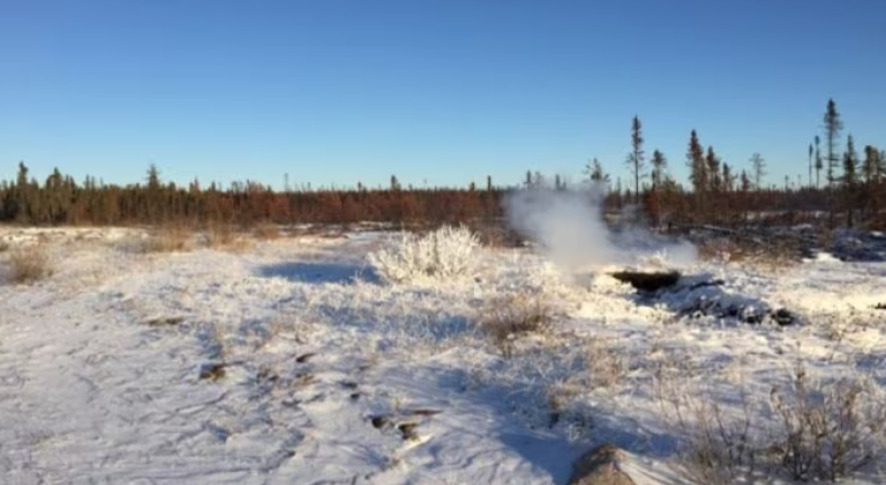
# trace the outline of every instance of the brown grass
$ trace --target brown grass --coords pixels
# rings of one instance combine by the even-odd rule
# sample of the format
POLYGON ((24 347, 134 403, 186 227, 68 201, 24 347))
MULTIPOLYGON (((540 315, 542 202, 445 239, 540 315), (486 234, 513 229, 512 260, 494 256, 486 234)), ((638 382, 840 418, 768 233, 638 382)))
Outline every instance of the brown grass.
POLYGON ((150 253, 158 253, 181 252, 191 249, 189 243, 192 235, 191 231, 180 225, 168 225, 155 229, 144 242, 142 246, 143 252, 150 253))
POLYGON ((739 237, 718 237, 695 242, 701 259, 729 262, 737 262, 753 266, 765 268, 782 268, 798 262, 799 258, 798 242, 787 238, 763 237, 759 238, 739 237))
POLYGON ((50 258, 45 248, 41 245, 36 245, 17 249, 10 252, 8 260, 9 270, 9 281, 21 284, 29 284, 49 277, 53 272, 50 258))
POLYGON ((471 227, 473 232, 477 235, 478 239, 483 246, 497 248, 519 248, 524 246, 524 238, 514 231, 503 226, 494 224, 490 225, 482 224, 476 224, 471 227))
POLYGON ((549 331, 553 320, 551 307, 539 296, 521 293, 493 299, 481 310, 478 320, 479 327, 490 337, 497 348, 506 356, 512 356, 515 339, 525 334, 543 334, 549 331))
POLYGON ((253 234, 256 239, 264 241, 269 240, 275 240, 281 238, 281 233, 280 229, 277 225, 271 224, 260 224, 254 228, 253 234))
POLYGON ((235 252, 241 252, 247 250, 252 247, 252 243, 239 232, 238 232, 233 224, 212 224, 207 227, 205 235, 206 239, 206 243, 208 247, 218 249, 235 252))

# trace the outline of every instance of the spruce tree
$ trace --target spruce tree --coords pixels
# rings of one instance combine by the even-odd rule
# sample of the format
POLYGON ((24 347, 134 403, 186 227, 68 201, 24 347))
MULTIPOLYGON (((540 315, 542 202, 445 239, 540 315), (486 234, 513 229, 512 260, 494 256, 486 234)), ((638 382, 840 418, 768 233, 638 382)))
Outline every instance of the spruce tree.
POLYGON ((587 173, 589 174, 589 178, 592 183, 608 183, 610 179, 608 174, 604 173, 602 166, 598 159, 595 157, 589 164, 587 168, 587 173))
POLYGON ((705 158, 705 163, 707 166, 707 172, 709 175, 709 188, 711 193, 716 197, 722 190, 722 182, 720 170, 720 159, 716 154, 712 146, 709 146, 705 158))
POLYGON ((653 153, 651 161, 652 167, 652 189, 654 193, 659 190, 662 184, 667 164, 666 158, 660 150, 656 149, 653 153))
POLYGON ((847 148, 843 158, 843 169, 844 173, 842 178, 844 191, 844 202, 846 206, 847 216, 847 226, 852 228, 854 220, 853 216, 855 203, 857 195, 856 193, 857 177, 858 157, 854 145, 854 141, 851 133, 847 138, 847 148))
POLYGON ((704 157, 704 151, 699 141, 696 130, 691 131, 689 146, 686 154, 687 164, 690 170, 690 178, 695 194, 697 209, 703 203, 706 190, 708 186, 708 180, 707 169, 704 157))
POLYGON ((835 181, 835 171, 839 162, 839 158, 837 154, 837 148, 838 138, 843 126, 840 116, 836 109, 834 99, 829 99, 824 119, 826 136, 827 158, 827 174, 829 185, 832 187, 835 181))
POLYGON ((762 180, 766 173, 765 167, 766 167, 765 159, 763 158, 761 154, 755 152, 751 157, 750 160, 754 181, 755 187, 758 191, 762 189, 762 180))
POLYGON ((812 184, 813 158, 814 151, 812 142, 808 147, 808 185, 811 186, 812 184))
POLYGON ((879 208, 879 199, 877 191, 884 173, 883 161, 880 153, 873 145, 867 145, 864 150, 865 156, 862 166, 862 176, 864 184, 863 194, 865 207, 873 213, 877 213, 879 208))
POLYGON ((628 156, 627 161, 630 171, 634 179, 634 190, 635 204, 639 204, 640 184, 640 179, 644 176, 643 169, 645 169, 643 144, 644 140, 642 134, 642 125, 637 115, 632 120, 631 137, 632 151, 628 156))

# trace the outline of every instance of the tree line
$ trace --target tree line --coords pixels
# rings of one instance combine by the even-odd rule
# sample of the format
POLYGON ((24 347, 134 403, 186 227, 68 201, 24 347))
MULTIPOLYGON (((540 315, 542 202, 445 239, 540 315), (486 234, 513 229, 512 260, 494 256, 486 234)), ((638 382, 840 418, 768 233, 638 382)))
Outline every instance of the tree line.
MULTIPOLYGON (((749 167, 741 170, 721 159, 712 145, 704 147, 696 130, 691 130, 685 158, 689 173, 689 188, 685 189, 668 174, 668 162, 661 150, 655 149, 650 160, 651 170, 646 164, 642 124, 638 116, 633 117, 630 131, 631 150, 625 159, 632 187, 625 190, 626 196, 654 223, 666 220, 709 222, 725 222, 746 220, 750 214, 764 211, 801 212, 819 211, 827 213, 830 226, 837 225, 837 214, 845 214, 845 226, 853 227, 860 216, 865 222, 885 226, 886 220, 881 211, 886 192, 886 153, 873 145, 866 145, 859 156, 852 134, 847 135, 844 152, 840 152, 841 134, 844 126, 834 100, 829 99, 823 118, 824 152, 821 146, 821 139, 817 134, 808 148, 808 175, 806 185, 798 178, 796 185, 786 175, 784 187, 765 184, 766 162, 761 154, 753 153, 749 159, 749 167), (822 169, 826 169, 826 186, 822 187, 820 183, 822 169)), ((585 167, 585 172, 593 181, 611 184, 610 176, 605 174, 599 160, 595 158, 585 167)), ((622 194, 620 179, 616 184, 615 193, 622 194)))
MULTIPOLYGON (((88 175, 81 184, 56 169, 42 182, 32 176, 24 162, 20 162, 15 180, 0 182, 0 222, 33 225, 231 224, 246 225, 261 223, 348 223, 371 221, 407 226, 436 225, 446 223, 495 224, 503 218, 503 200, 507 193, 520 187, 496 187, 489 176, 484 187, 416 189, 402 186, 394 175, 387 188, 369 189, 360 184, 354 189, 285 190, 281 192, 254 181, 235 182, 224 188, 212 183, 204 187, 196 180, 184 186, 162 181, 158 168, 150 166, 142 183, 123 186, 103 183, 88 175)), ((886 197, 886 153, 869 144, 858 154, 852 134, 847 137, 844 152, 839 151, 843 124, 833 100, 829 100, 823 119, 824 148, 818 135, 808 147, 808 184, 785 182, 784 186, 765 185, 766 161, 758 152, 750 156, 748 169, 741 169, 721 159, 712 145, 704 147, 696 130, 691 130, 685 158, 689 173, 688 187, 680 184, 670 173, 665 153, 655 148, 647 164, 642 124, 638 116, 633 117, 630 131, 631 149, 625 160, 631 178, 624 188, 619 178, 614 182, 596 157, 585 166, 585 181, 609 187, 605 202, 606 211, 617 212, 631 207, 632 213, 655 226, 673 223, 743 223, 762 214, 773 214, 789 222, 818 211, 829 215, 828 222, 835 226, 838 215, 845 215, 845 225, 852 226, 860 221, 886 226, 881 204, 886 197), (822 169, 826 176, 826 186, 819 185, 822 169)), ((556 175, 551 183, 539 172, 527 172, 523 187, 549 186, 557 190, 568 190, 568 181, 556 175)))

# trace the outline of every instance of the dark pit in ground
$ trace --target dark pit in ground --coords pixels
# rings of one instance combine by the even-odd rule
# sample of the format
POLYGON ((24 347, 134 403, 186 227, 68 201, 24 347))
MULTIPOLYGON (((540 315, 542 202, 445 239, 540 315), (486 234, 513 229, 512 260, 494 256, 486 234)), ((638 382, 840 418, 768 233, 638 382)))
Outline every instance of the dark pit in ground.
POLYGON ((653 292, 676 285, 682 275, 678 271, 656 272, 624 271, 611 273, 609 274, 617 280, 631 284, 635 288, 640 291, 653 292))

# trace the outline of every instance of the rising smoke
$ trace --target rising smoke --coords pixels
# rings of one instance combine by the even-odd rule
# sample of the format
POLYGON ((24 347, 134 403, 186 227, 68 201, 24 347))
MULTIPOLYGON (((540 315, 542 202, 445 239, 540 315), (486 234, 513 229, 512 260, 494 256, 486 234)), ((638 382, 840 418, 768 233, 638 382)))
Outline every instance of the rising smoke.
POLYGON ((667 240, 639 227, 629 227, 615 231, 609 228, 603 218, 603 200, 605 193, 601 186, 592 186, 583 190, 558 190, 539 188, 515 191, 506 198, 505 205, 508 221, 512 228, 539 245, 545 256, 567 273, 599 270, 610 266, 637 267, 678 268, 696 262, 696 249, 691 243, 667 240))

